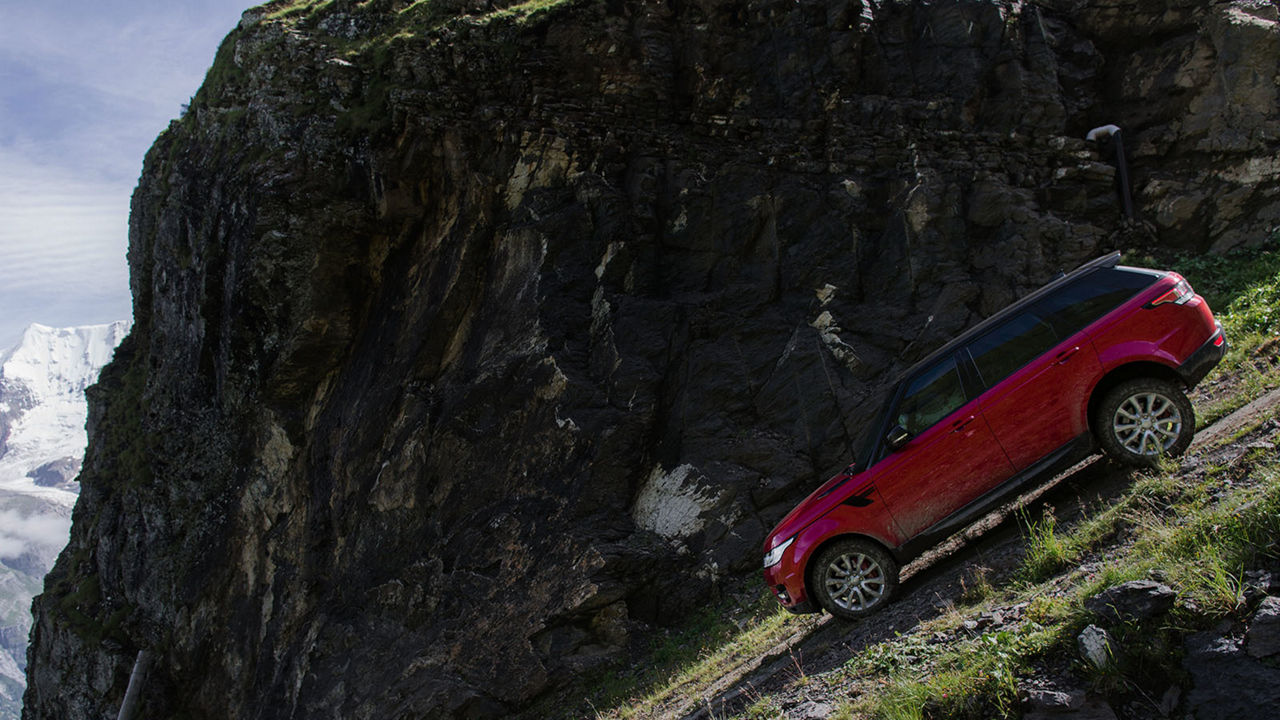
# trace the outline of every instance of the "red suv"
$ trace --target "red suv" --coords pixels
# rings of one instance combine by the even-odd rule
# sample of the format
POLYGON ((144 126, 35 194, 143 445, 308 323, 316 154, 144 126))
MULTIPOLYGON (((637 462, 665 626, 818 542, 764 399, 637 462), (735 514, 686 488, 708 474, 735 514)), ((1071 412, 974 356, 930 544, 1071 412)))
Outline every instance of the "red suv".
POLYGON ((1195 385, 1224 356, 1225 339, 1206 302, 1176 273, 1120 266, 1115 252, 1064 275, 961 335, 907 371, 866 427, 851 466, 822 485, 779 523, 765 541, 764 577, 782 604, 795 613, 824 609, 842 618, 857 618, 886 605, 897 589, 899 566, 1036 481, 1044 481, 1100 448, 1111 456, 1128 464, 1149 465, 1163 454, 1177 455, 1187 448, 1194 432, 1193 409, 1183 390, 1195 385))

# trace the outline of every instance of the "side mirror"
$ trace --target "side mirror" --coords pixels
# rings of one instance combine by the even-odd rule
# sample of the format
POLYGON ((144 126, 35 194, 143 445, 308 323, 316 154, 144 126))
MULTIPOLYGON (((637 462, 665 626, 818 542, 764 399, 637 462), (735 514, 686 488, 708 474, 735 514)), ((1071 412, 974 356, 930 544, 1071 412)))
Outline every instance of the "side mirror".
POLYGON ((903 447, 911 438, 910 433, 901 425, 894 425, 888 432, 885 437, 886 444, 890 451, 896 451, 903 447))

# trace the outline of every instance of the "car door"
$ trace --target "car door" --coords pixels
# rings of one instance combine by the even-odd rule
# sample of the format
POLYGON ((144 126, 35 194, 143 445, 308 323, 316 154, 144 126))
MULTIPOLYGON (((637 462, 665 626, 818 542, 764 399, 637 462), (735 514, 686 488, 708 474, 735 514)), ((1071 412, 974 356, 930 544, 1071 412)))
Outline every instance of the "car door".
POLYGON ((924 368, 906 380, 891 412, 892 420, 909 432, 911 438, 896 451, 882 450, 883 458, 872 468, 877 489, 895 520, 904 543, 981 495, 987 489, 1012 475, 1013 469, 982 415, 977 400, 970 400, 962 383, 955 355, 950 355, 924 368))
POLYGON ((986 390, 980 397, 984 414, 992 431, 1016 470, 1022 470, 1087 431, 1087 397, 1092 381, 1100 371, 1100 364, 1090 339, 1081 331, 1060 342, 1057 329, 1034 310, 1024 310, 968 343, 966 349, 986 390))

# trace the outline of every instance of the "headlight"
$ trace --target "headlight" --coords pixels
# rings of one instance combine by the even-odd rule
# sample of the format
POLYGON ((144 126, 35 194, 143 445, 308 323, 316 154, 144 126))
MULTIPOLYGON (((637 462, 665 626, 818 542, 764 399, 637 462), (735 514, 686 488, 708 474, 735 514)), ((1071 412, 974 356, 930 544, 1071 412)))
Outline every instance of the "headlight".
POLYGON ((781 562, 783 554, 795 540, 793 536, 775 547, 766 554, 764 560, 764 568, 771 567, 781 562))

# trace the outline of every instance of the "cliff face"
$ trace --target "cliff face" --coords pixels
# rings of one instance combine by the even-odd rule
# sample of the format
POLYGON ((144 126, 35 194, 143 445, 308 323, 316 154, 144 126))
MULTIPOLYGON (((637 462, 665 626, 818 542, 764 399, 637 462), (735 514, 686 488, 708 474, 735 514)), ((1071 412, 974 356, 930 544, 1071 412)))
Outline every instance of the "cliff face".
POLYGON ((224 44, 199 96, 153 147, 134 198, 129 241, 136 326, 91 394, 90 438, 71 541, 37 601, 25 718, 91 718, 117 712, 138 649, 156 656, 142 699, 145 717, 490 717, 512 713, 566 675, 614 657, 638 632, 704 604, 724 577, 755 571, 764 532, 795 502, 846 460, 866 403, 912 360, 1056 272, 1106 250, 1147 239, 1199 249, 1259 241, 1277 219, 1276 8, 1260 3, 1006 2, 524 2, 273 2, 250 12, 224 44), (1104 122, 1125 127, 1140 224, 1122 223, 1112 169, 1082 136, 1104 122))

